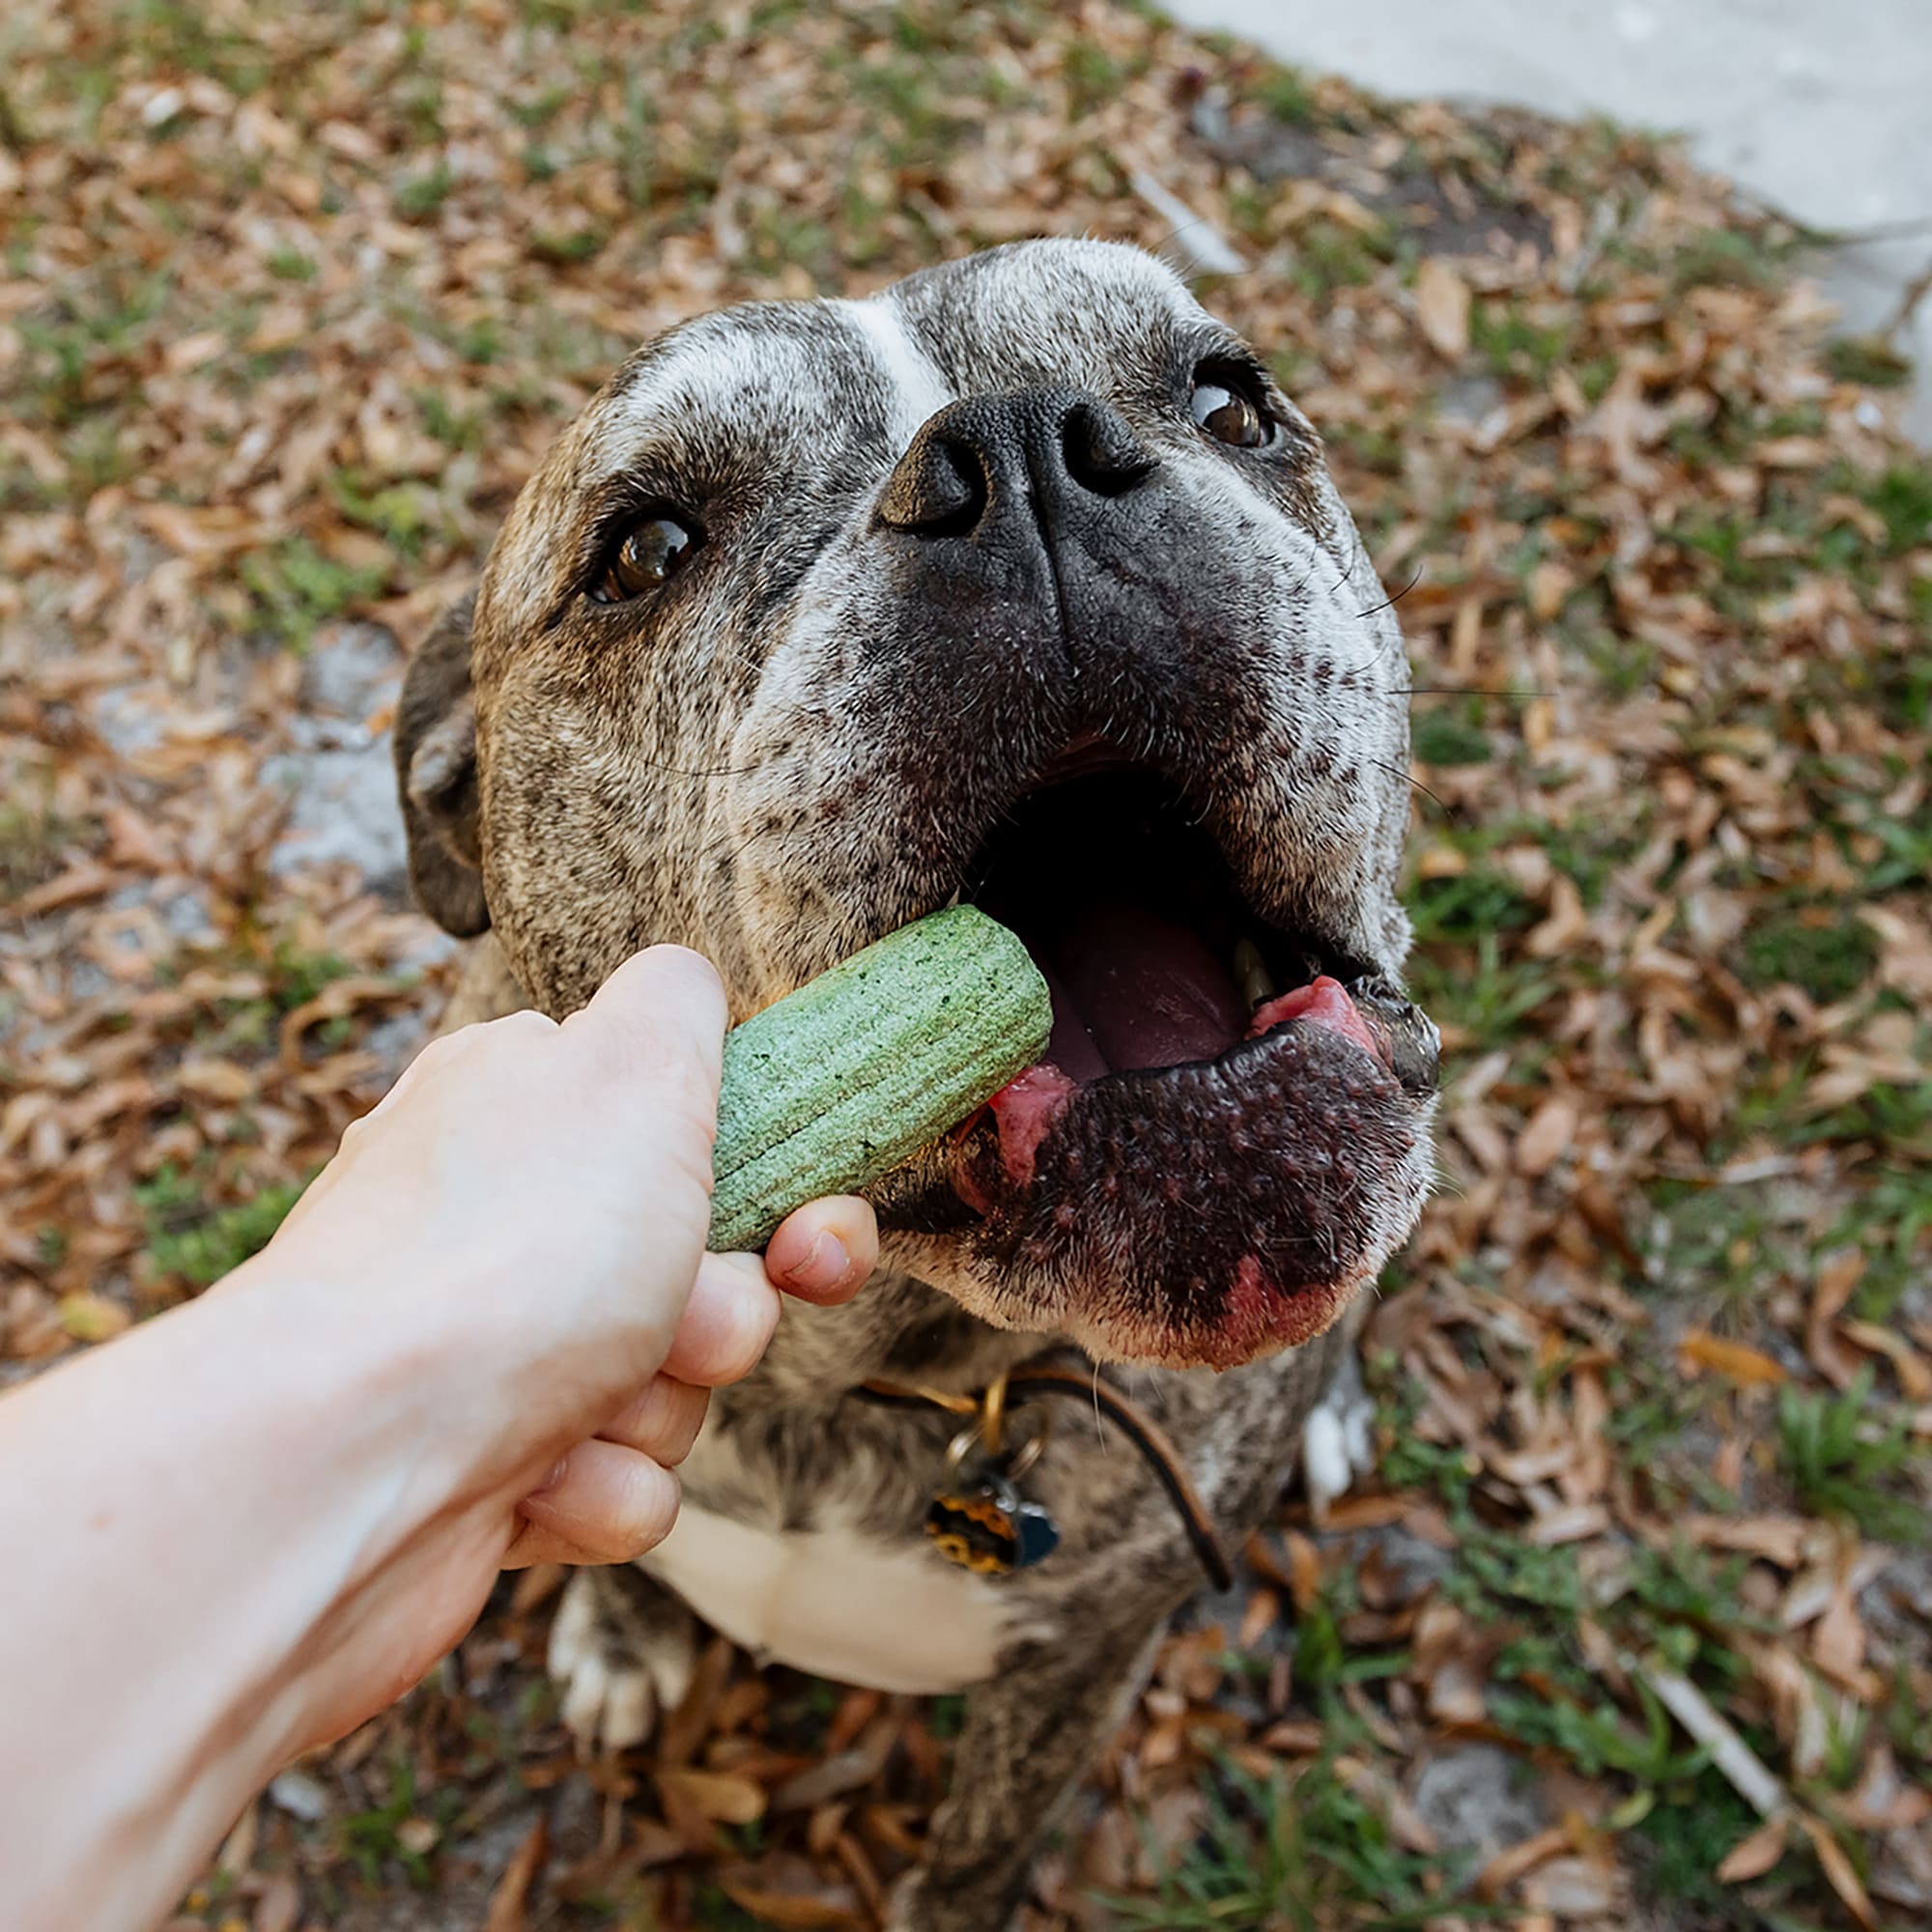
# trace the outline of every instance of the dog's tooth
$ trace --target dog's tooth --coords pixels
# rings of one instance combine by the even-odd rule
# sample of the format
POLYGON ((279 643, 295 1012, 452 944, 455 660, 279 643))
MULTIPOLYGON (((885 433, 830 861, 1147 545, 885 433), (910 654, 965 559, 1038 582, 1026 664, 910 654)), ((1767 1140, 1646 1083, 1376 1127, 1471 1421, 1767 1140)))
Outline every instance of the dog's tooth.
POLYGON ((1233 962, 1235 976, 1251 1009, 1276 997, 1276 988, 1257 945, 1251 939, 1243 938, 1236 945, 1233 962))

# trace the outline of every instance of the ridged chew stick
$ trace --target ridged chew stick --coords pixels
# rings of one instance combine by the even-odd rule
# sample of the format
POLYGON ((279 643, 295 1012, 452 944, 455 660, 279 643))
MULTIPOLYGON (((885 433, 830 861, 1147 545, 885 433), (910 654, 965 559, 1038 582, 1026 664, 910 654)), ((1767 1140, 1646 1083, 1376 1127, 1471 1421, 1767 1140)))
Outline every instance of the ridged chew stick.
POLYGON ((1051 1028, 1051 1005, 1045 982, 1018 938, 974 907, 959 906, 919 920, 860 952, 726 1034, 724 1055, 709 1247, 717 1252, 758 1248, 790 1211, 815 1197, 860 1189, 931 1144, 1039 1058, 1051 1028))

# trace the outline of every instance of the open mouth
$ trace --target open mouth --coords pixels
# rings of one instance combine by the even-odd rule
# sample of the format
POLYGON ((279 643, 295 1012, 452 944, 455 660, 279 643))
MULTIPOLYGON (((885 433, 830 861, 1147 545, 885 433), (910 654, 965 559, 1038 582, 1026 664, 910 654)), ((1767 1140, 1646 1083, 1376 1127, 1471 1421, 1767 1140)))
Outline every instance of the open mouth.
POLYGON ((981 1218, 975 1240, 1006 1274, 1060 1294, 1059 1321, 1088 1346, 1118 1356, 1226 1367, 1319 1333, 1406 1231, 1420 1199, 1419 1112, 1435 1086, 1435 1035, 1427 1020, 1372 969, 1310 932, 1284 930, 1258 916, 1200 816, 1166 780, 1092 744, 1064 761, 1012 809, 980 852, 961 894, 1018 934, 1048 980, 1054 1029, 1041 1063, 1005 1090, 961 1136, 952 1184, 981 1218))
POLYGON ((1310 934, 1279 932, 1248 910, 1223 856, 1178 793, 1159 776, 1130 769, 1105 769, 1047 785, 1027 797, 994 835, 975 867, 972 900, 1017 933, 1043 973, 1054 1000, 1054 1026, 1045 1060, 1073 1082, 1215 1060, 1252 1035, 1294 1016, 1332 1026, 1375 1057, 1383 1052, 1341 986, 1369 977, 1366 968, 1337 955, 1310 934))

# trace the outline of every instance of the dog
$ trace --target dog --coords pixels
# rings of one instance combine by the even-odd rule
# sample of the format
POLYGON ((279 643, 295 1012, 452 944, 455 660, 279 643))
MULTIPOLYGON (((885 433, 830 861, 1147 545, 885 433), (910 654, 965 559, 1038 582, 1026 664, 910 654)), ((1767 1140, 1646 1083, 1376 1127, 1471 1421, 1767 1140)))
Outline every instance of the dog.
POLYGON ((750 303, 681 324, 636 353, 559 437, 508 514, 473 594, 440 618, 412 660, 398 711, 397 760, 416 895, 450 932, 486 936, 450 1013, 452 1023, 529 1004, 560 1018, 643 945, 677 940, 712 958, 740 1020, 887 932, 963 896, 1012 926, 1049 979, 1055 1025, 1042 1065, 871 1194, 882 1228, 882 1269, 847 1308, 788 1307, 762 1367, 712 1400, 673 1534, 637 1567, 574 1573, 550 1651, 572 1728, 611 1747, 639 1743, 690 1679, 696 1616, 762 1658, 889 1691, 966 1693, 951 1790, 893 1907, 900 1932, 993 1932, 1018 1909, 1034 1854, 1140 1691, 1168 1619, 1264 1517, 1352 1340, 1371 1283, 1412 1228, 1427 1191, 1438 1040, 1400 987, 1409 930, 1395 886, 1407 811, 1407 668, 1398 628, 1314 433, 1255 355, 1152 256, 1118 242, 1019 242, 921 271, 865 300, 750 303))

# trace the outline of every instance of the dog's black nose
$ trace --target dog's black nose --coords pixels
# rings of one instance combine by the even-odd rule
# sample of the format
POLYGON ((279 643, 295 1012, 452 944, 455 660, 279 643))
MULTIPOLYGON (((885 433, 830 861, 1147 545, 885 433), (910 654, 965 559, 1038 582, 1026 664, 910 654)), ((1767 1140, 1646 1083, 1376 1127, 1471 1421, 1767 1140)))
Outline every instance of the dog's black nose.
POLYGON ((1118 412, 1092 393, 1067 387, 1039 386, 970 397, 943 408, 922 427, 887 482, 876 508, 880 522, 891 528, 923 537, 967 536, 1008 514, 1031 512, 1045 526, 1132 490, 1151 472, 1154 462, 1118 412))

